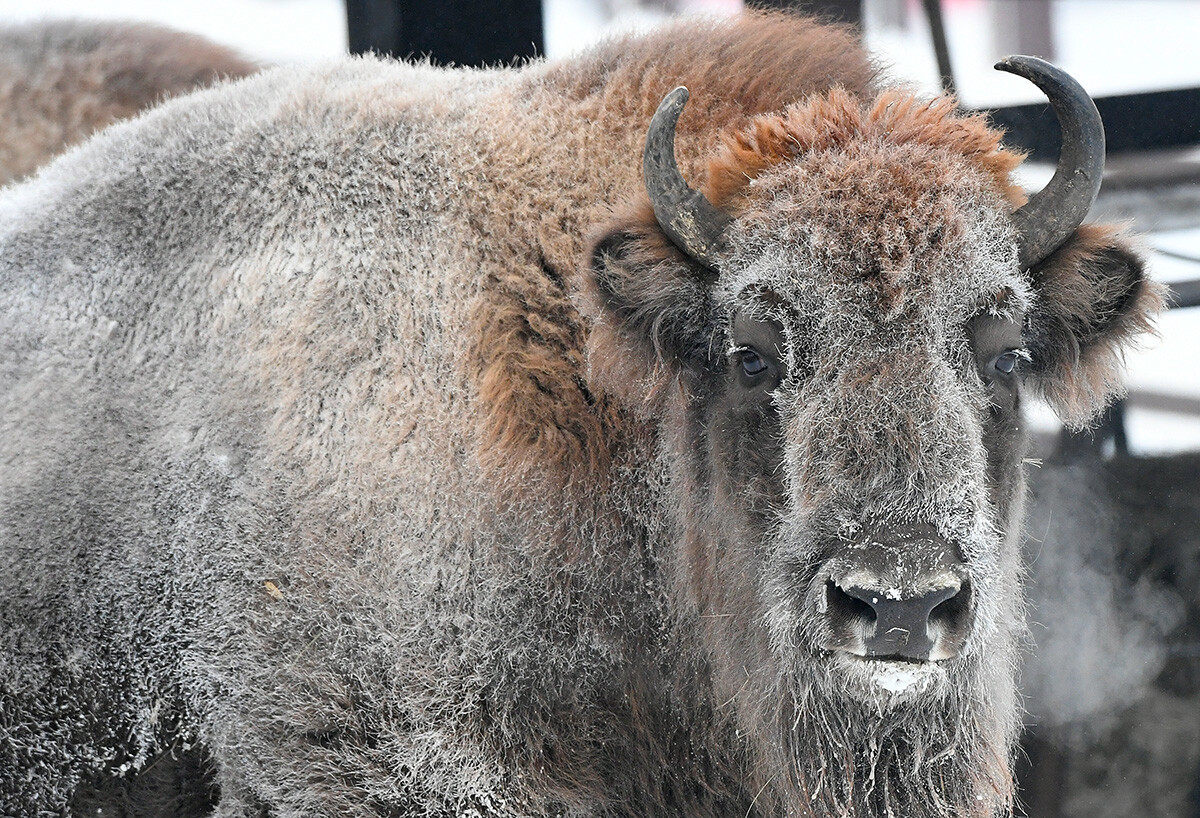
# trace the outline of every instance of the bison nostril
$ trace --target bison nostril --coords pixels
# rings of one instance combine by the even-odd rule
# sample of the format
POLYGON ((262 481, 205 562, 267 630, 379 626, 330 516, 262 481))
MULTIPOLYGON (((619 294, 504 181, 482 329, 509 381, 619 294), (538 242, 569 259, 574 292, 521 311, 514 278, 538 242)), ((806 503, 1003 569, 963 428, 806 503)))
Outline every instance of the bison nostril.
POLYGON ((970 625, 971 591, 968 584, 950 580, 924 593, 905 592, 898 589, 885 590, 855 586, 842 587, 832 580, 826 583, 827 617, 836 647, 870 657, 903 659, 920 661, 944 659, 955 655, 970 625))
POLYGON ((830 619, 844 625, 855 623, 860 623, 866 626, 868 631, 876 622, 876 613, 874 607, 864 600, 848 593, 830 579, 826 583, 826 590, 827 612, 830 619))
POLYGON ((969 583, 964 581, 957 593, 936 605, 929 614, 929 623, 931 631, 936 629, 937 635, 963 637, 970 626, 972 589, 969 583))

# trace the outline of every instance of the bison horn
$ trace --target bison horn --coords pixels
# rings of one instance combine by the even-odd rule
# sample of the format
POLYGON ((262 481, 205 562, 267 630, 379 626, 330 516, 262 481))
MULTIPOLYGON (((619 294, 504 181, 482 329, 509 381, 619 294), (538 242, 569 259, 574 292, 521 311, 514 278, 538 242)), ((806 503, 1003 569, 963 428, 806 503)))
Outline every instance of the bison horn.
POLYGON ((664 97, 652 119, 647 134, 643 158, 644 180, 656 219, 662 230, 679 249, 709 270, 716 271, 718 254, 722 244, 724 231, 731 220, 729 216, 709 202, 701 193, 690 188, 683 178, 676 163, 674 147, 676 124, 689 95, 685 87, 679 86, 664 97))
POLYGON ((1079 83, 1060 69, 1040 59, 1026 56, 1010 56, 996 64, 996 68, 1028 79, 1046 94, 1059 122, 1062 133, 1062 145, 1056 170, 1050 182, 1013 214, 1013 222, 1019 238, 1019 261, 1023 270, 1039 263, 1060 247, 1081 224, 1095 201, 1102 180, 1105 152, 1105 136, 1101 119, 1094 103, 1079 83))

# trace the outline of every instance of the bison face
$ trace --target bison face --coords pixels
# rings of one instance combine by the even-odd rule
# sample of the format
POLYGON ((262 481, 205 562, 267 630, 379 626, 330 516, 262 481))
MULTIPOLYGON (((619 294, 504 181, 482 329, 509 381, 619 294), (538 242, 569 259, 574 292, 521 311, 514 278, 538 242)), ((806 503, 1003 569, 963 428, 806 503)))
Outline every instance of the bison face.
POLYGON ((1020 330, 1034 299, 1029 281, 1020 274, 1003 204, 961 157, 930 152, 925 146, 856 144, 799 158, 761 173, 741 196, 711 295, 717 354, 691 371, 695 399, 681 408, 691 434, 675 441, 677 459, 693 464, 688 490, 677 500, 696 544, 684 570, 706 572, 689 587, 747 580, 736 601, 697 600, 703 615, 745 615, 744 627, 764 641, 755 657, 809 691, 886 710, 916 699, 944 701, 959 689, 1005 686, 984 676, 1008 675, 1019 609, 1012 520, 1020 495, 1020 359, 1028 354, 1020 330), (715 555, 729 567, 709 568, 715 555))
MULTIPOLYGON (((717 709, 737 713, 738 728, 759 761, 762 785, 788 805, 822 803, 833 813, 991 815, 1010 799, 1008 758, 1017 720, 1013 671, 1023 621, 1016 544, 1023 482, 1022 391, 1037 388, 1075 419, 1096 410, 1112 389, 1119 348, 1157 306, 1136 257, 1104 229, 1082 228, 1031 272, 1019 265, 1010 194, 986 160, 948 139, 924 139, 930 128, 872 127, 867 115, 842 106, 828 123, 811 123, 823 113, 811 105, 786 127, 800 148, 744 174, 753 181, 716 198, 727 215, 716 268, 678 252, 645 205, 615 223, 594 245, 589 293, 596 322, 590 342, 594 376, 601 385, 659 418, 676 538, 669 561, 712 675, 717 709), (852 774, 831 785, 829 771, 850 766, 852 774), (844 139, 811 137, 840 129, 844 139)), ((937 128, 983 128, 945 112, 937 128)))

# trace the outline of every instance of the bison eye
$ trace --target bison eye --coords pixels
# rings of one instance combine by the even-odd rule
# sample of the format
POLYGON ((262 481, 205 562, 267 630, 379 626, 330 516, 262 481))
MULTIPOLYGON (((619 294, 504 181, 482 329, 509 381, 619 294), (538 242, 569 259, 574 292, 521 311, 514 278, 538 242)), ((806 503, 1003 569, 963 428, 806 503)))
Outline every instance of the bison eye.
POLYGON ((766 357, 753 348, 748 346, 736 349, 734 353, 739 379, 743 386, 750 387, 759 386, 771 378, 773 367, 766 357))
POLYGON ((758 353, 751 349, 743 350, 740 356, 742 369, 743 373, 748 377, 755 377, 765 372, 768 367, 767 363, 758 353))
POLYGON ((998 356, 993 360, 992 365, 993 369, 1004 375, 1011 375, 1015 370, 1019 361, 1024 356, 1021 350, 1010 350, 998 356))

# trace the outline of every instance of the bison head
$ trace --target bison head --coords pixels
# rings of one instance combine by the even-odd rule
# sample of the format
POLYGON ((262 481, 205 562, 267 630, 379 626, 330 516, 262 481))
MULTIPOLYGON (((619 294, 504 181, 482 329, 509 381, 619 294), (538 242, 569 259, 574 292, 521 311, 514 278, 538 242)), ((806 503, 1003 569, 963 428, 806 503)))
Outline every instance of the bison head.
POLYGON ((947 99, 923 103, 893 91, 867 104, 835 89, 727 134, 709 162, 704 194, 690 189, 674 167, 672 134, 685 94, 668 95, 649 131, 645 165, 649 197, 610 225, 592 247, 592 374, 631 404, 658 418, 675 516, 671 574, 713 678, 713 711, 729 715, 752 763, 759 805, 802 814, 991 815, 1011 805, 1010 752, 1018 719, 1013 668, 1024 625, 1017 544, 1023 490, 1021 405, 1027 388, 1041 391, 1072 422, 1083 422, 1114 392, 1121 345, 1144 327, 1158 300, 1137 256, 1110 229, 1078 226, 1096 194, 1104 145, 1094 107, 1073 81, 1046 66, 1019 59, 1012 64, 1048 91, 1064 125, 1067 145, 1054 183, 1027 204, 1008 176, 1018 162, 980 118, 961 116, 947 99))

